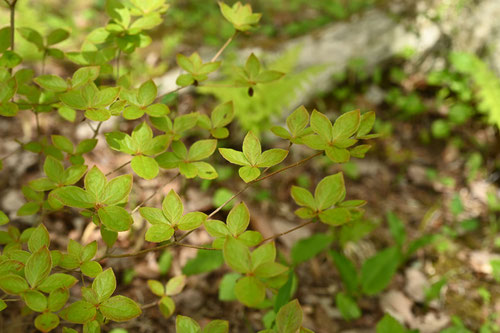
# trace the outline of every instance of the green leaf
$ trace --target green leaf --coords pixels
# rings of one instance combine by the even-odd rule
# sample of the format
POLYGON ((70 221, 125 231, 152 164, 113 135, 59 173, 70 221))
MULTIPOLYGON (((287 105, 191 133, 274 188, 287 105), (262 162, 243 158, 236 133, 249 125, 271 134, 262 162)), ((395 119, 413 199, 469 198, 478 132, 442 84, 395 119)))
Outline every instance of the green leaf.
POLYGON ((72 85, 73 89, 75 89, 95 80, 96 80, 99 75, 100 69, 100 67, 96 66, 91 66, 89 67, 84 67, 80 68, 74 73, 71 82, 72 80, 72 85))
POLYGON ((222 156, 228 161, 233 164, 239 165, 241 166, 250 165, 250 163, 242 152, 234 150, 234 149, 223 148, 219 148, 219 151, 222 156))
POLYGON ((69 290, 64 288, 59 288, 61 289, 56 289, 49 294, 48 301, 47 300, 48 305, 48 309, 51 311, 58 311, 65 305, 69 298, 69 290))
POLYGON ((12 274, 5 274, 7 275, 0 276, 0 289, 2 289, 5 293, 10 294, 19 294, 29 289, 28 283, 21 276, 12 274))
POLYGON ((238 172, 240 177, 247 183, 248 183, 256 179, 260 176, 261 172, 258 168, 259 167, 249 166, 244 166, 240 168, 238 172))
POLYGON ((96 198, 100 199, 104 191, 104 188, 107 182, 106 178, 102 172, 95 166, 90 170, 89 170, 85 177, 84 182, 85 187, 86 191, 93 194, 96 198))
POLYGON ((49 275, 37 288, 43 292, 49 293, 57 289, 62 288, 68 289, 75 285, 78 280, 74 277, 70 275, 62 273, 54 273, 56 274, 49 275))
POLYGON ((246 276, 237 281, 235 288, 235 294, 238 300, 245 305, 249 307, 254 307, 260 304, 265 298, 265 287, 263 283, 254 276, 246 276))
POLYGON ((117 322, 127 321, 134 318, 139 316, 142 312, 138 304, 131 299, 122 295, 118 295, 110 298, 105 301, 101 304, 99 308, 101 312, 105 317, 117 322))
POLYGON ((140 207, 139 211, 142 217, 146 219, 149 223, 154 224, 165 224, 169 225, 170 223, 166 218, 161 209, 148 207, 140 207))
POLYGON ((175 309, 175 304, 172 298, 171 298, 167 296, 163 296, 160 300, 159 304, 158 304, 160 312, 162 313, 165 318, 168 318, 174 313, 175 309))
POLYGON ((338 148, 333 146, 330 146, 326 147, 325 152, 328 157, 331 160, 336 163, 344 163, 348 162, 350 158, 350 154, 348 150, 343 148, 338 148))
POLYGON ((48 178, 54 182, 57 183, 61 183, 62 181, 63 174, 64 170, 64 168, 61 162, 51 156, 49 156, 45 159, 44 166, 44 171, 48 178))
POLYGON ((183 87, 189 86, 193 84, 195 80, 192 74, 182 74, 177 77, 176 82, 177 85, 183 87))
POLYGON ((59 135, 52 135, 51 138, 53 143, 55 147, 61 150, 70 154, 74 153, 73 152, 73 145, 71 141, 67 138, 63 136, 59 135))
POLYGON ((161 24, 163 21, 159 13, 155 12, 150 12, 138 19, 133 22, 130 28, 131 29, 149 30, 161 24))
POLYGON ((46 312, 46 313, 41 314, 36 317, 34 323, 36 328, 41 331, 44 332, 48 332, 54 329, 58 326, 60 322, 59 317, 55 314, 50 312, 46 312))
POLYGON ((345 287, 349 294, 354 294, 358 293, 359 289, 359 281, 358 274, 355 267, 353 263, 342 254, 338 252, 332 251, 330 253, 332 256, 335 265, 340 274, 341 279, 345 287))
POLYGON ((59 314, 63 319, 72 323, 83 324, 90 321, 95 317, 96 313, 96 307, 92 304, 88 302, 80 300, 81 301, 77 301, 61 311, 59 314))
POLYGON ((284 128, 280 126, 273 126, 271 129, 272 132, 277 136, 287 140, 290 140, 292 137, 288 131, 284 128))
POLYGON ((85 275, 91 277, 95 277, 102 272, 102 267, 98 262, 94 261, 85 261, 80 267, 81 272, 85 275))
POLYGON ((66 185, 71 185, 77 183, 83 176, 87 170, 87 166, 85 165, 73 165, 64 171, 63 178, 63 184, 66 185))
POLYGON ((231 234, 236 237, 244 232, 247 228, 250 220, 250 216, 248 208, 242 201, 241 203, 233 207, 229 213, 227 217, 227 227, 231 234))
POLYGON ((296 332, 300 327, 302 323, 303 313, 298 300, 295 299, 282 307, 281 308, 276 316, 276 327, 278 332, 281 333, 296 332))
POLYGON ((155 178, 159 172, 159 168, 158 164, 155 159, 147 156, 137 155, 132 158, 131 162, 131 166, 135 173, 142 178, 149 180, 155 178))
POLYGON ((330 207, 334 204, 338 202, 344 196, 345 188, 343 175, 340 171, 339 173, 326 177, 321 180, 317 186, 315 190, 315 199, 318 210, 324 210, 330 207))
POLYGON ((293 245, 291 252, 291 256, 292 260, 295 265, 309 260, 311 259, 323 251, 332 243, 332 239, 330 236, 323 234, 316 234, 306 238, 301 239, 293 245))
POLYGON ((368 295, 374 295, 386 288, 388 286, 396 272, 399 265, 401 256, 397 247, 390 247, 378 253, 364 262, 361 271, 361 284, 363 292, 368 295))
POLYGON ((257 24, 261 18, 261 14, 257 13, 253 13, 250 4, 242 5, 240 1, 236 3, 231 7, 222 2, 218 2, 221 12, 227 21, 228 20, 233 25, 236 30, 245 31, 249 30, 257 24))
POLYGON ((116 279, 112 269, 108 268, 101 273, 97 275, 92 284, 92 289, 96 292, 99 302, 103 302, 103 301, 108 299, 114 292, 116 288, 116 279))
POLYGON ((40 224, 38 227, 33 230, 28 241, 28 247, 29 251, 33 253, 37 251, 41 248, 45 246, 48 248, 50 244, 50 237, 48 231, 44 225, 40 224))
POLYGON ((207 231, 212 237, 224 237, 224 239, 226 235, 229 235, 229 231, 227 225, 221 221, 217 220, 209 220, 204 222, 204 224, 207 231))
POLYGON ((395 333, 406 333, 407 331, 398 321, 388 314, 385 314, 381 321, 378 322, 376 326, 376 333, 384 333, 388 332, 395 333))
POLYGON ((250 165, 256 165, 258 160, 261 155, 261 145, 259 140, 251 130, 250 132, 248 132, 244 139, 243 144, 243 153, 248 161, 249 161, 250 165))
POLYGON ((139 87, 138 96, 138 101, 141 106, 146 106, 152 104, 156 98, 157 94, 157 89, 156 85, 153 80, 148 80, 139 87))
POLYGON ((37 287, 49 274, 51 270, 52 266, 52 261, 50 252, 45 245, 30 256, 26 263, 25 269, 25 273, 26 279, 32 288, 37 287))
POLYGON ((237 273, 228 273, 223 276, 219 285, 219 290, 218 297, 220 301, 232 301, 236 300, 236 296, 234 292, 234 288, 238 279, 242 276, 241 275, 237 273))
POLYGON ((125 231, 129 230, 131 225, 132 225, 133 221, 129 213, 123 208, 119 206, 108 206, 100 208, 97 212, 99 217, 101 221, 109 230, 118 232, 125 231))
POLYGON ((132 175, 123 175, 115 178, 108 182, 105 187, 102 202, 108 205, 112 205, 120 203, 124 201, 128 196, 132 188, 132 175))
POLYGON ((47 307, 47 298, 41 293, 35 290, 30 290, 25 292, 22 296, 23 300, 30 309, 36 312, 43 312, 47 307))
POLYGON ((5 301, 4 300, 0 300, 0 312, 7 308, 7 305, 5 301))
POLYGON ((145 239, 150 242, 155 242, 157 243, 162 242, 168 240, 172 237, 174 233, 174 229, 170 225, 166 224, 155 224, 148 229, 145 235, 145 239))
POLYGON ((321 221, 322 222, 328 224, 332 226, 339 226, 344 224, 350 221, 351 219, 351 215, 350 211, 346 208, 333 208, 321 212, 319 213, 319 217, 321 221))
POLYGON ((256 165, 259 167, 270 167, 276 165, 280 163, 287 157, 288 153, 288 151, 283 149, 271 149, 263 152, 258 159, 256 165))
POLYGON ((374 125, 376 116, 375 117, 375 112, 372 111, 364 113, 361 117, 359 127, 357 132, 356 137, 362 137, 366 135, 370 132, 374 125))
POLYGON ((240 273, 246 273, 251 272, 252 268, 250 253, 248 247, 238 240, 228 236, 224 244, 224 248, 223 253, 225 261, 232 269, 240 273))
POLYGON ((216 148, 217 144, 217 140, 209 139, 207 140, 200 140, 196 142, 190 147, 189 152, 187 157, 189 161, 197 161, 208 158, 208 157, 212 155, 216 148))
POLYGON ((36 83, 41 87, 49 91, 58 92, 62 92, 67 91, 69 87, 66 81, 60 77, 56 75, 42 75, 35 78, 34 81, 36 83))
POLYGON ((50 32, 48 36, 47 37, 47 45, 54 45, 59 43, 65 40, 69 37, 69 32, 63 29, 58 28, 50 32))
POLYGON ((64 119, 71 122, 75 122, 76 118, 76 111, 73 109, 64 105, 58 108, 58 114, 64 119))
POLYGON ((180 293, 184 287, 186 283, 186 276, 184 275, 180 275, 174 277, 167 282, 166 286, 165 293, 167 296, 171 296, 176 295, 180 293))
POLYGON ((301 187, 296 186, 292 186, 291 193, 291 195, 294 200, 298 205, 303 206, 310 208, 315 211, 317 210, 317 205, 315 200, 311 193, 307 190, 301 187))
POLYGON ((259 73, 259 75, 255 78, 255 82, 260 83, 267 83, 272 82, 278 80, 284 76, 285 75, 284 73, 272 70, 267 70, 259 73))
POLYGON ((10 27, 5 27, 1 29, 0 30, 0 53, 3 53, 10 48, 11 42, 11 36, 10 27))
POLYGON ((245 64, 245 70, 250 78, 256 78, 258 75, 260 71, 261 67, 260 62, 253 52, 247 59, 246 63, 245 64))
POLYGON ((271 242, 263 245, 262 245, 255 250, 251 253, 251 259, 253 268, 254 268, 261 265, 267 263, 275 261, 276 253, 275 243, 271 242))
POLYGON ((82 154, 87 153, 93 150, 97 144, 97 139, 87 139, 80 142, 79 142, 76 148, 76 154, 82 154))
POLYGON ((0 209, 0 225, 4 225, 8 223, 10 221, 8 216, 2 211, 0 209))
POLYGON ((199 227, 206 220, 207 216, 206 214, 199 212, 190 212, 180 218, 178 225, 178 229, 186 231, 193 230, 199 227))
POLYGON ((95 196, 89 193, 78 187, 74 186, 67 186, 65 187, 59 188, 51 192, 50 195, 51 196, 59 201, 66 206, 80 208, 90 208, 94 207, 95 203, 95 196))
POLYGON ((43 37, 35 30, 30 28, 24 27, 23 28, 19 28, 17 29, 21 36, 29 42, 33 44, 37 47, 40 52, 44 49, 43 37))
MULTIPOLYGON (((361 311, 354 300, 343 292, 339 292, 341 293, 337 293, 335 301, 338 309, 341 313, 343 318, 349 321, 355 319, 359 318, 361 315, 361 311)), ((391 330, 386 332, 392 332, 391 330)))
POLYGON ((169 222, 173 224, 177 222, 181 217, 183 213, 184 208, 182 202, 180 198, 174 190, 171 190, 164 199, 162 203, 162 209, 163 213, 169 222))
POLYGON ((360 122, 360 110, 355 110, 346 113, 340 116, 335 122, 333 126, 333 139, 348 138, 352 136, 358 130, 360 122))
POLYGON ((36 202, 28 202, 20 207, 16 214, 19 216, 27 216, 32 215, 38 212, 40 208, 40 204, 36 202))
POLYGON ((400 248, 405 244, 406 240, 406 233, 403 221, 399 219, 397 215, 396 214, 392 212, 388 212, 387 216, 387 220, 389 225, 389 229, 391 233, 392 236, 400 248))
POLYGON ((210 272, 215 270, 221 267, 224 263, 224 259, 221 251, 217 250, 204 250, 198 249, 197 253, 195 258, 189 259, 185 266, 182 269, 182 273, 188 276, 198 274, 210 272))
POLYGON ((281 264, 274 262, 268 262, 260 265, 255 268, 253 272, 257 277, 262 278, 268 278, 275 277, 284 273, 288 271, 288 267, 285 266, 281 264))
POLYGON ((206 325, 203 330, 202 333, 228 333, 229 331, 229 325, 228 321, 222 320, 213 320, 206 325))
POLYGON ((151 279, 147 281, 149 288, 152 292, 154 294, 161 297, 162 296, 165 294, 165 290, 163 284, 156 280, 151 280, 151 279))
POLYGON ((23 59, 16 52, 10 51, 5 51, 0 59, 0 66, 3 66, 9 68, 13 68, 17 66, 21 63, 23 59))
POLYGON ((201 329, 198 323, 192 319, 188 317, 180 315, 177 315, 176 320, 176 332, 179 333, 201 333, 201 329))
POLYGON ((302 130, 305 129, 309 121, 309 114, 305 107, 301 106, 295 110, 286 120, 287 126, 291 133, 292 137, 298 137, 302 130))
POLYGON ((332 133, 333 128, 331 123, 329 119, 323 114, 315 110, 314 110, 311 115, 310 121, 312 130, 322 138, 325 142, 331 142, 333 138, 332 133))
POLYGON ((220 104, 216 107, 214 109, 211 114, 211 120, 213 128, 218 128, 226 126, 233 120, 234 116, 234 106, 232 100, 224 103, 220 104))
POLYGON ((153 117, 160 117, 166 115, 170 113, 170 110, 168 106, 164 104, 157 103, 151 105, 146 108, 145 112, 149 115, 153 117))

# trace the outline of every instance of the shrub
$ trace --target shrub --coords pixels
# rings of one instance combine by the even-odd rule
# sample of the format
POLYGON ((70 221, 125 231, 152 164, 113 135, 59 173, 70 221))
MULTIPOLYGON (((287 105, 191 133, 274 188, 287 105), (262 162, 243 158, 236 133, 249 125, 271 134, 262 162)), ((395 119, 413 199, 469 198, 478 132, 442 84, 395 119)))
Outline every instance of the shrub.
MULTIPOLYGON (((307 188, 294 186, 290 194, 299 207, 295 214, 306 222, 286 232, 266 239, 258 232, 249 230, 250 211, 244 202, 234 205, 224 221, 215 219, 217 213, 253 184, 324 155, 335 163, 345 163, 352 157, 362 158, 371 146, 357 143, 376 137, 370 132, 375 120, 374 112, 362 114, 357 110, 345 113, 332 123, 327 116, 315 110, 310 113, 301 106, 286 119, 287 128, 275 126, 271 131, 289 143, 287 149, 274 148, 263 150, 259 137, 253 132, 247 132, 239 150, 223 147, 234 115, 232 101, 216 106, 209 115, 196 112, 180 115, 164 104, 154 81, 132 82, 130 74, 120 75, 123 58, 150 43, 149 31, 160 24, 168 7, 163 0, 107 0, 106 7, 109 23, 90 32, 79 52, 65 52, 53 46, 69 37, 68 31, 57 29, 44 36, 31 28, 17 28, 19 34, 43 53, 43 64, 52 57, 69 60, 81 66, 69 77, 48 74, 25 67, 18 69, 23 57, 15 51, 14 24, 0 30, 0 115, 13 118, 26 111, 35 114, 56 112, 66 121, 96 123, 92 136, 75 144, 72 138, 61 135, 44 136, 39 127, 36 140, 22 144, 20 148, 39 154, 45 176, 29 182, 21 189, 27 201, 17 212, 18 216, 38 214, 36 225, 22 230, 9 223, 9 217, 0 211, 0 224, 6 225, 0 236, 3 251, 0 260, 0 289, 8 296, 0 298, 0 306, 3 311, 9 302, 23 302, 35 315, 34 326, 41 331, 49 332, 64 324, 63 332, 75 332, 75 324, 83 325, 83 332, 97 332, 109 321, 122 322, 144 315, 149 306, 122 295, 115 295, 117 279, 108 259, 129 258, 175 246, 182 246, 200 249, 200 253, 222 253, 223 260, 233 272, 227 291, 245 306, 261 308, 272 307, 274 316, 264 332, 311 332, 302 327, 302 311, 297 300, 291 300, 293 273, 290 266, 276 259, 275 238, 313 223, 323 223, 336 228, 362 215, 363 200, 345 200, 346 192, 342 173, 323 177, 312 194, 307 188), (247 185, 210 213, 186 211, 182 197, 172 189, 164 198, 161 207, 147 207, 148 202, 161 191, 161 187, 150 197, 136 205, 128 198, 136 189, 134 179, 153 180, 165 169, 173 169, 174 177, 210 179, 218 178, 215 160, 224 160, 239 167, 238 174, 247 185), (103 240, 84 244, 69 239, 66 251, 51 248, 50 229, 54 227, 52 213, 74 210, 99 229, 103 240), (102 123, 113 117, 137 124, 131 133, 116 130, 104 134, 108 148, 130 156, 127 162, 104 175, 99 165, 90 165, 88 155, 97 146, 102 123), (131 230, 136 212, 150 224, 144 237, 152 246, 122 254, 114 254, 118 233, 131 230), (189 234, 203 228, 214 239, 209 247, 189 243, 189 234), (282 166, 297 145, 305 145, 316 152, 296 162, 282 166), (129 165, 134 173, 112 176, 129 165)), ((228 44, 240 33, 254 29, 261 15, 254 13, 249 5, 219 3, 222 15, 234 26, 235 32, 211 60, 205 61, 196 53, 177 56, 177 63, 185 71, 177 79, 178 88, 202 86, 220 66, 219 58, 228 44)), ((283 73, 265 69, 253 53, 242 67, 236 69, 237 77, 233 84, 247 89, 249 96, 259 84, 279 80, 283 73)), ((155 280, 148 280, 148 286, 157 299, 154 304, 166 318, 175 313, 175 304, 171 296, 181 293, 186 283, 186 275, 171 277, 165 285, 155 280)), ((199 323, 179 314, 176 319, 177 332, 202 332, 199 323)), ((203 332, 228 332, 228 321, 215 320, 203 327, 203 332)), ((6 1, 14 17, 17 0, 6 1)))

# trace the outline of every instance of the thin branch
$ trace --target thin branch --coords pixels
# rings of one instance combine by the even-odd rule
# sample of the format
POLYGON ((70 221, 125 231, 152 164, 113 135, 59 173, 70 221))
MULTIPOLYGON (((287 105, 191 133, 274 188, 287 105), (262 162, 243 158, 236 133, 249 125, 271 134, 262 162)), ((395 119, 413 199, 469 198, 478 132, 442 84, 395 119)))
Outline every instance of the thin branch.
MULTIPOLYGON (((9 7, 10 13, 10 44, 11 42, 10 49, 12 51, 14 51, 15 41, 15 9, 17 1, 18 0, 12 0, 12 2, 5 0, 5 1, 9 7)), ((12 68, 9 68, 9 73, 12 73, 12 68)))
POLYGON ((120 63, 121 49, 118 49, 118 53, 116 61, 116 80, 117 82, 119 78, 120 68, 120 63))
MULTIPOLYGON (((147 198, 144 200, 132 210, 131 214, 134 214, 139 208, 155 196, 160 190, 160 188, 159 188, 147 198)), ((179 173, 176 174, 176 175, 169 180, 163 185, 162 189, 164 188, 173 181, 181 174, 179 173)))
POLYGON ((93 135, 92 139, 95 139, 96 138, 101 127, 103 122, 102 121, 100 122, 99 123, 97 127, 94 131, 94 135, 93 135))
POLYGON ((270 240, 273 240, 287 234, 302 228, 310 224, 314 223, 314 220, 310 220, 310 221, 305 222, 293 228, 281 233, 277 234, 274 235, 262 240, 257 246, 266 242, 270 240))
MULTIPOLYGON (((237 36, 238 32, 239 31, 235 31, 235 32, 224 44, 217 52, 214 56, 210 61, 211 62, 213 62, 217 60, 218 58, 223 52, 235 37, 237 36)), ((168 95, 179 91, 182 89, 189 87, 190 86, 180 86, 173 90, 163 94, 157 97, 157 101, 158 100, 168 95)))
POLYGON ((154 301, 154 302, 141 306, 141 309, 144 310, 155 306, 158 305, 159 301, 154 301))
POLYGON ((217 60, 217 59, 227 47, 236 36, 237 36, 238 32, 237 29, 235 32, 225 43, 214 56, 211 60, 210 62, 213 62, 217 60))
MULTIPOLYGON (((255 183, 287 170, 291 168, 299 166, 305 163, 313 158, 322 154, 322 150, 310 156, 290 165, 277 170, 265 176, 260 177, 255 180, 248 183, 244 188, 234 195, 210 214, 209 214, 207 218, 213 216, 232 200, 243 192, 251 185, 255 183)), ((195 247, 188 244, 181 243, 185 238, 191 234, 195 230, 191 230, 183 235, 177 240, 166 244, 142 250, 132 253, 117 255, 110 255, 104 256, 97 261, 107 258, 122 258, 138 256, 154 251, 160 250, 169 247, 176 245, 182 246, 195 247)), ((312 220, 302 225, 294 228, 289 231, 282 233, 286 234, 302 227, 305 225, 312 223, 312 220)), ((155 192, 155 193, 143 202, 132 211, 133 213, 148 200, 154 196, 158 191, 155 192)), ((178 174, 173 178, 169 182, 177 177, 180 174, 178 174)), ((270 238, 263 240, 263 242, 272 239, 270 238)), ((204 249, 211 249, 209 248, 201 248, 204 249)))
POLYGON ((123 164, 111 171, 105 174, 105 176, 108 176, 120 170, 131 163, 131 160, 129 160, 129 161, 123 164))
POLYGON ((3 161, 8 158, 14 155, 18 152, 22 150, 22 144, 21 142, 21 146, 12 151, 1 158, 0 157, 0 161, 3 161))

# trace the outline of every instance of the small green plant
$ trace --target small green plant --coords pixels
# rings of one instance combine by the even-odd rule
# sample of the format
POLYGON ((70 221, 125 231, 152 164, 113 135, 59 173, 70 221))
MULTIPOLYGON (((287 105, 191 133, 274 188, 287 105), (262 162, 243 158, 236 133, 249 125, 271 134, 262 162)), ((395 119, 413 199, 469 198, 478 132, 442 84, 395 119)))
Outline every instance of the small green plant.
POLYGON ((394 213, 390 212, 386 215, 390 232, 396 245, 385 248, 363 262, 359 271, 356 267, 355 264, 339 251, 330 250, 330 254, 343 282, 344 292, 337 293, 336 298, 336 304, 344 319, 349 320, 356 319, 361 316, 361 310, 358 306, 356 300, 363 296, 373 296, 385 290, 392 280, 393 276, 397 273, 398 268, 416 252, 420 248, 432 242, 434 238, 430 235, 425 235, 408 242, 405 227, 403 221, 397 217, 394 213))
MULTIPOLYGON (((65 332, 76 332, 76 328, 98 333, 112 322, 122 322, 146 315, 149 308, 157 306, 166 318, 177 312, 172 296, 181 293, 190 275, 214 270, 226 263, 230 271, 222 281, 218 297, 224 301, 237 301, 250 308, 267 309, 264 332, 312 332, 302 326, 302 310, 297 300, 291 300, 297 287, 293 266, 311 257, 294 254, 292 265, 279 258, 274 239, 315 222, 334 227, 346 224, 362 215, 363 200, 344 200, 346 192, 343 176, 339 173, 325 177, 315 187, 314 196, 305 188, 293 187, 291 195, 300 207, 296 212, 305 222, 283 233, 265 239, 258 231, 249 230, 250 211, 244 202, 233 204, 232 200, 252 185, 323 155, 335 163, 345 163, 353 157, 362 158, 371 146, 364 141, 377 137, 370 133, 375 120, 374 112, 362 113, 358 110, 347 112, 332 122, 327 115, 300 107, 287 118, 287 129, 278 126, 272 131, 286 141, 287 149, 263 149, 259 136, 251 131, 246 134, 241 151, 230 148, 222 138, 229 138, 234 112, 233 102, 226 102, 216 107, 208 114, 193 113, 180 114, 163 103, 156 84, 151 78, 135 80, 126 65, 131 53, 152 43, 149 31, 161 24, 168 7, 164 0, 107 0, 105 7, 109 20, 105 26, 93 29, 77 52, 65 52, 51 47, 69 35, 57 29, 46 37, 29 28, 19 30, 22 37, 42 50, 45 56, 60 56, 80 66, 71 76, 62 76, 18 67, 23 57, 14 48, 15 20, 0 32, 0 115, 17 119, 18 114, 31 112, 37 120, 57 112, 66 124, 86 122, 92 127, 92 136, 75 144, 73 136, 53 135, 49 139, 38 125, 36 139, 21 144, 21 149, 38 154, 44 175, 31 181, 21 188, 27 202, 17 212, 18 216, 34 216, 35 226, 19 229, 6 213, 0 212, 0 242, 2 249, 0 260, 0 311, 12 310, 8 302, 21 302, 34 316, 34 326, 43 333, 59 329, 65 332), (146 283, 156 300, 150 304, 141 304, 129 297, 115 293, 119 288, 110 259, 132 258, 175 246, 197 248, 198 254, 182 268, 182 274, 164 281, 150 280, 146 283), (211 181, 219 176, 217 169, 225 160, 239 168, 238 174, 246 185, 240 192, 230 195, 211 212, 188 211, 182 191, 169 190, 159 208, 145 205, 160 192, 160 188, 141 203, 135 202, 140 189, 136 183, 162 179, 165 168, 175 175, 160 185, 165 186, 178 177, 211 181), (49 232, 54 226, 54 213, 71 220, 78 213, 84 221, 100 231, 101 239, 86 243, 68 239, 66 250, 56 249, 49 232), (100 141, 112 151, 127 157, 127 162, 106 173, 103 165, 92 165, 88 153, 93 152, 99 161, 99 151, 94 149, 100 141), (131 251, 123 248, 118 254, 118 232, 140 235, 142 248, 131 251), (293 163, 282 165, 298 144, 317 151, 293 163), (113 130, 101 134, 102 124, 110 119, 131 125, 132 131, 113 130), (195 231, 205 230, 212 239, 211 245, 189 243, 189 236, 195 231), (135 233, 134 218, 145 220, 145 234, 135 233), (216 214, 232 203, 232 208, 223 222, 216 214), (131 170, 123 175, 111 176, 127 168, 131 170)), ((190 56, 178 55, 177 62, 184 71, 177 79, 178 90, 189 86, 195 89, 220 67, 219 57, 239 31, 246 32, 254 29, 261 18, 250 6, 237 2, 232 7, 220 2, 221 13, 233 27, 234 33, 209 62, 204 62, 196 52, 190 56)), ((237 69, 238 78, 232 83, 245 88, 250 96, 259 85, 278 80, 284 75, 280 72, 264 69, 256 56, 252 54, 244 66, 237 69)), ((176 332, 229 332, 229 322, 214 319, 202 329, 194 319, 178 314, 176 318, 176 332)), ((369 275, 362 287, 369 294, 375 293, 383 284, 373 272, 373 267, 385 264, 399 252, 394 248, 368 261, 362 275, 369 275)), ((165 275, 175 257, 168 250, 159 257, 160 274, 165 275)), ((128 284, 134 278, 134 270, 127 270, 121 280, 128 284)), ((15 18, 16 0, 6 1, 15 18)))

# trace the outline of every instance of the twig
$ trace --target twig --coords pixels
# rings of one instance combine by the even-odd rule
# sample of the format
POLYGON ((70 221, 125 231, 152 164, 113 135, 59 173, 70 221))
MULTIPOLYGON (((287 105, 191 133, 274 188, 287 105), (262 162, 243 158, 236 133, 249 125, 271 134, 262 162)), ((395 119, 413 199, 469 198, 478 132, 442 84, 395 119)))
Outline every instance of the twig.
MULTIPOLYGON (((321 151, 312 155, 297 162, 277 170, 265 176, 260 177, 255 180, 248 183, 244 188, 234 195, 210 214, 209 213, 208 218, 214 215, 219 211, 232 200, 247 189, 251 185, 255 183, 287 170, 305 163, 313 158, 322 154, 321 151)), ((104 256, 97 261, 107 258, 123 258, 143 255, 143 254, 159 250, 176 245, 182 246, 195 247, 188 244, 181 243, 185 238, 191 234, 195 230, 191 230, 183 235, 176 241, 172 242, 162 245, 142 250, 132 253, 117 255, 110 255, 104 256)), ((289 231, 282 233, 285 234, 291 232, 300 228, 308 224, 313 222, 311 220, 305 224, 294 228, 289 231)), ((132 211, 133 213, 143 204, 157 193, 157 190, 155 193, 143 202, 132 211)), ((173 178, 169 182, 177 177, 180 174, 178 174, 173 178)), ((266 239, 262 242, 269 240, 270 239, 266 239)), ((202 248, 203 249, 210 249, 208 248, 202 248)))
POLYGON ((111 171, 105 174, 105 176, 108 176, 120 170, 132 162, 131 161, 130 159, 129 161, 123 164, 111 171))
POLYGON ((217 59, 222 53, 234 38, 237 36, 238 32, 237 29, 235 32, 225 43, 214 56, 211 60, 210 62, 213 62, 217 60, 217 59))
POLYGON ((158 305, 159 301, 154 301, 154 302, 147 304, 144 305, 140 308, 143 310, 153 307, 157 305, 158 305))
MULTIPOLYGON (((220 56, 230 43, 237 35, 238 32, 236 31, 224 44, 217 52, 211 60, 210 62, 214 62, 220 56)), ((158 100, 168 95, 179 91, 189 86, 180 86, 173 90, 168 92, 161 95, 156 98, 158 100)))
POLYGON ((314 220, 310 220, 284 232, 277 234, 274 235, 262 240, 258 245, 262 244, 270 240, 273 240, 287 234, 297 230, 301 228, 310 224, 314 223, 314 220))
POLYGON ((101 127, 103 122, 102 121, 100 122, 99 123, 97 127, 94 131, 94 135, 93 135, 92 139, 95 139, 96 138, 101 127))
MULTIPOLYGON (((132 210, 131 214, 133 214, 143 205, 155 196, 160 190, 160 188, 159 188, 147 198, 144 200, 137 206, 132 210)), ((176 175, 169 180, 163 185, 162 189, 164 188, 174 180, 181 174, 179 173, 176 174, 176 175)))

